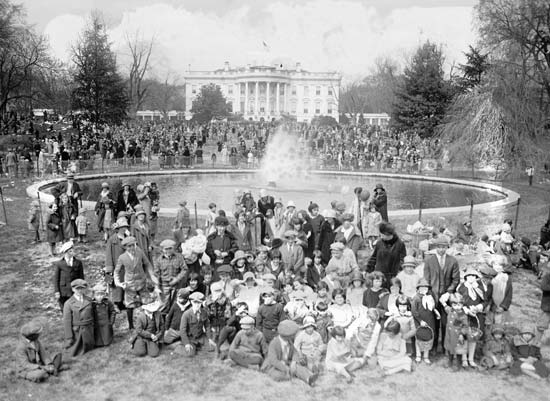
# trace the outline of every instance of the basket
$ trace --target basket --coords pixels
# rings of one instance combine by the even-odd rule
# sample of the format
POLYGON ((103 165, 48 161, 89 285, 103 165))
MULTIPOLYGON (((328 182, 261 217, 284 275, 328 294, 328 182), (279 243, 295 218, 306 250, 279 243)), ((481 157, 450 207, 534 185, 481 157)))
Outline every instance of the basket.
POLYGON ((412 240, 412 248, 414 248, 418 249, 419 247, 420 242, 421 242, 430 238, 431 233, 427 232, 428 233, 422 232, 420 233, 410 233, 412 240))
POLYGON ((483 335, 483 330, 482 332, 481 327, 479 319, 476 315, 475 317, 476 323, 476 327, 472 327, 472 325, 469 325, 467 332, 467 337, 468 341, 476 341, 480 340, 483 335))
POLYGON ((429 326, 419 326, 416 331, 415 338, 418 349, 422 352, 431 350, 433 346, 434 336, 433 329, 429 326))

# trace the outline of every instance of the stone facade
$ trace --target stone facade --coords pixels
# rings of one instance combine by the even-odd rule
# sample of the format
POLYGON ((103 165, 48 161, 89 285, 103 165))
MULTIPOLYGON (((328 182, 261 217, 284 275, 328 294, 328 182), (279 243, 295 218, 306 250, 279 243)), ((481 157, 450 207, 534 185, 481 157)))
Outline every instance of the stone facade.
POLYGON ((330 116, 338 120, 338 101, 341 79, 341 74, 334 72, 310 72, 301 69, 299 62, 294 69, 285 69, 281 66, 249 66, 241 68, 231 68, 226 61, 224 69, 212 71, 188 71, 185 75, 186 117, 190 117, 193 100, 203 85, 213 83, 219 86, 227 100, 231 103, 233 113, 242 114, 245 119, 255 121, 277 119, 285 115, 293 116, 300 122, 309 122, 314 116, 330 116))

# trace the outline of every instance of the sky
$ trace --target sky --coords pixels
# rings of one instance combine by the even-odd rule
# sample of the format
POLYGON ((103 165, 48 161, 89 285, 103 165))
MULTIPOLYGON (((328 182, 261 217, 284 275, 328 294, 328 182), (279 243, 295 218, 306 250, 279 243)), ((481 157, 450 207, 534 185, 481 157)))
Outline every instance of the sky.
POLYGON ((304 69, 312 71, 340 71, 346 80, 352 81, 371 73, 377 58, 391 57, 403 65, 421 43, 427 40, 442 44, 446 58, 446 70, 453 63, 464 62, 463 52, 477 40, 473 24, 475 0, 194 0, 21 0, 27 11, 28 21, 48 37, 53 54, 63 60, 70 60, 70 46, 75 43, 91 11, 98 10, 103 13, 113 45, 123 70, 128 61, 124 36, 136 34, 145 40, 155 37, 151 75, 162 79, 168 75, 182 76, 189 67, 193 70, 209 70, 221 68, 226 60, 233 66, 280 63, 291 68, 299 61, 304 69))

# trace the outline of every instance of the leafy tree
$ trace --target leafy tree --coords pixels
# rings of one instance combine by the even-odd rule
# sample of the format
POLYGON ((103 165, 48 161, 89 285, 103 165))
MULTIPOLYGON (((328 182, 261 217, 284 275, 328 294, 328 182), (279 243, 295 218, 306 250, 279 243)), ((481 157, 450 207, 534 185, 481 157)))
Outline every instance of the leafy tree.
POLYGON ((193 120, 201 123, 210 121, 214 118, 223 118, 229 116, 231 110, 231 106, 224 97, 220 87, 214 84, 209 84, 202 87, 199 93, 193 102, 191 110, 193 114, 193 120))
POLYGON ((448 82, 444 81, 443 64, 444 59, 441 49, 435 44, 428 41, 419 47, 409 64, 405 69, 403 80, 396 93, 396 100, 392 112, 391 125, 400 132, 409 131, 417 133, 423 137, 431 137, 434 133, 437 126, 441 123, 450 99, 450 90, 448 82))
POLYGON ((455 80, 458 86, 462 91, 470 89, 480 84, 483 76, 487 71, 490 65, 488 60, 489 54, 482 54, 481 50, 470 45, 468 52, 464 53, 467 59, 466 64, 459 64, 459 69, 463 74, 455 80))
POLYGON ((159 110, 165 114, 172 110, 183 111, 185 110, 185 104, 184 89, 183 85, 178 84, 178 79, 168 74, 162 82, 156 79, 150 79, 144 80, 143 85, 147 87, 147 92, 144 97, 140 110, 159 110))
POLYGON ((73 60, 75 67, 73 78, 75 82, 75 88, 72 94, 74 108, 82 109, 89 113, 92 121, 98 123, 108 122, 113 123, 119 123, 125 119, 128 107, 128 101, 125 82, 117 70, 116 57, 112 50, 105 27, 99 14, 93 14, 77 43, 73 48, 73 60))

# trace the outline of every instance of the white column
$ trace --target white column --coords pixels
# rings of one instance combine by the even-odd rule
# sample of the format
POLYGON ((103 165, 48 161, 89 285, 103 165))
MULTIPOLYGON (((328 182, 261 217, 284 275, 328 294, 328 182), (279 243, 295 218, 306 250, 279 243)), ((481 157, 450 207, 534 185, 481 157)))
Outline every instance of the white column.
POLYGON ((245 101, 244 110, 242 111, 244 116, 248 115, 249 110, 248 105, 249 98, 248 100, 249 91, 248 82, 245 82, 245 101))
POLYGON ((266 114, 269 115, 270 115, 270 94, 269 89, 270 87, 269 82, 266 82, 266 114))
POLYGON ((256 116, 260 114, 258 112, 259 102, 259 83, 260 82, 256 81, 255 86, 255 106, 254 113, 256 116))
POLYGON ((277 82, 276 89, 276 113, 278 117, 280 114, 280 104, 279 106, 280 98, 280 86, 279 82, 277 82))

